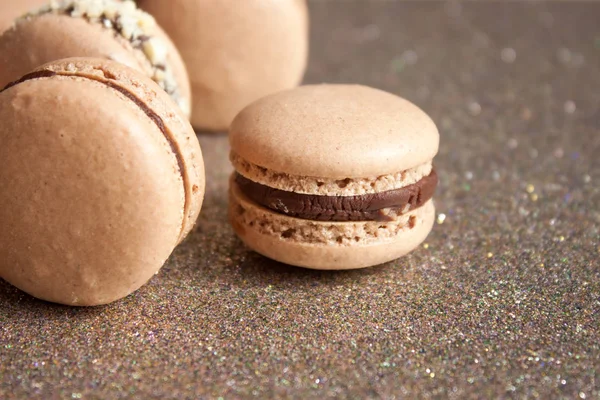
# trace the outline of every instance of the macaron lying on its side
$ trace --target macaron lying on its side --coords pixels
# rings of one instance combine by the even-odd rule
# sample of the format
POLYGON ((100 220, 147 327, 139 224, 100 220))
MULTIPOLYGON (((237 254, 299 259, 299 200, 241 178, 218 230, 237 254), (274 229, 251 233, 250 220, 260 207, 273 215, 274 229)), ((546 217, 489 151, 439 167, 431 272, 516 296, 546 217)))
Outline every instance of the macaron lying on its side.
POLYGON ((235 171, 230 182, 230 219, 236 233, 249 247, 266 256, 287 264, 316 269, 351 269, 367 267, 390 261, 406 254, 415 248, 426 238, 433 226, 435 212, 432 198, 438 181, 432 162, 438 150, 439 134, 433 121, 415 105, 394 95, 363 86, 337 85, 318 85, 302 87, 266 97, 248 106, 235 118, 230 129, 231 158, 235 171))
POLYGON ((107 60, 80 58, 52 62, 26 75, 0 91, 0 161, 0 205, 0 277, 24 291, 40 299, 70 305, 96 305, 108 303, 126 296, 142 286, 158 271, 174 249, 191 230, 200 212, 205 187, 204 166, 199 144, 191 126, 179 108, 161 88, 144 75, 121 64, 107 60))
POLYGON ((192 125, 196 128, 207 130, 226 130, 237 113, 250 103, 266 95, 297 86, 302 81, 308 58, 308 13, 306 0, 137 0, 139 7, 151 13, 174 41, 182 55, 189 71, 193 93, 192 125))
POLYGON ((0 0, 0 33, 9 28, 15 19, 22 16, 22 15, 31 10, 46 4, 50 1, 48 0, 0 0))
POLYGON ((0 36, 0 88, 43 64, 56 60, 72 57, 96 57, 117 61, 146 74, 167 91, 188 117, 191 110, 191 89, 186 69, 179 53, 169 38, 156 23, 153 17, 137 8, 134 2, 127 0, 61 0, 50 2, 44 6, 15 21, 14 25, 0 36))

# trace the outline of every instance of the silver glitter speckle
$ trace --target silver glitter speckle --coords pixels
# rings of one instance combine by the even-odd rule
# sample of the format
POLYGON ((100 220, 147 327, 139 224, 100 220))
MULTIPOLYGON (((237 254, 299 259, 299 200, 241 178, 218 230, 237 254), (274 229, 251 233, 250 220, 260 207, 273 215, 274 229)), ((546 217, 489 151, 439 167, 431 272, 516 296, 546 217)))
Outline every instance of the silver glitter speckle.
POLYGON ((538 150, 535 148, 531 148, 529 151, 530 157, 533 159, 537 158, 539 154, 538 150))
POLYGON ((516 59, 517 55, 516 51, 512 48, 503 48, 501 52, 501 59, 506 63, 514 63, 516 59))
POLYGON ((569 100, 565 102, 564 107, 564 111, 569 114, 573 114, 576 110, 576 105, 574 101, 570 100, 569 100))
POLYGON ((437 222, 439 224, 443 224, 446 220, 446 214, 442 213, 440 213, 439 215, 438 213, 437 222))
POLYGON ((557 52, 557 56, 558 60, 562 63, 567 64, 571 62, 572 56, 571 51, 567 48, 559 48, 557 52))
POLYGON ((554 157, 559 158, 559 159, 564 157, 564 149, 559 147, 560 148, 556 148, 553 153, 554 157))
POLYGON ((477 115, 481 114, 482 109, 480 104, 477 102, 473 101, 469 103, 467 107, 470 114, 474 116, 479 116, 477 115))
POLYGON ((366 26, 365 26, 362 31, 362 35, 361 39, 365 42, 374 41, 380 38, 381 34, 381 30, 379 26, 375 24, 370 24, 366 26))
POLYGON ((401 55, 394 58, 391 63, 391 67, 394 72, 399 73, 403 72, 407 66, 411 66, 417 63, 418 59, 417 53, 413 50, 405 50, 401 55))
POLYGON ((418 60, 418 56, 416 52, 413 50, 407 50, 402 53, 401 58, 407 65, 412 65, 416 64, 418 60))

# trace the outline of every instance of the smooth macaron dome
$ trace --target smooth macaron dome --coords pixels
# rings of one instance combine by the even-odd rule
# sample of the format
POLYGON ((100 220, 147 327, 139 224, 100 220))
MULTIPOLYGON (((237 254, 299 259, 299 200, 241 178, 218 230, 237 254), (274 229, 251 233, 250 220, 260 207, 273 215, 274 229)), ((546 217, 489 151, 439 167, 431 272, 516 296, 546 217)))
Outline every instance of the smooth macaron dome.
POLYGON ((246 244, 264 255, 289 264, 318 269, 346 269, 366 267, 389 261, 408 253, 424 240, 432 228, 435 211, 431 200, 437 184, 437 178, 432 161, 438 150, 439 134, 433 121, 415 105, 394 95, 368 87, 351 85, 317 85, 302 87, 266 97, 245 108, 234 120, 230 129, 231 159, 235 172, 231 180, 230 201, 230 216, 235 230, 246 244))
POLYGON ((49 0, 0 0, 0 34, 11 26, 14 20, 20 17, 32 9, 39 7, 49 2, 49 0))
POLYGON ((191 121, 195 128, 214 131, 226 130, 235 116, 247 105, 264 96, 297 86, 301 81, 307 65, 309 42, 309 18, 306 0, 254 0, 232 1, 210 0, 137 0, 139 7, 151 13, 174 41, 187 65, 190 76, 194 99, 191 121))
POLYGON ((114 60, 141 71, 151 78, 172 97, 188 117, 191 111, 191 91, 186 68, 176 48, 152 16, 137 8, 135 2, 128 0, 60 0, 51 2, 15 21, 14 25, 0 37, 0 86, 3 86, 39 66, 52 61, 72 57, 96 57, 114 60))
POLYGON ((0 194, 0 219, 4 228, 0 233, 0 277, 37 298, 69 305, 94 305, 105 304, 126 296, 145 284, 162 266, 175 247, 192 229, 201 208, 205 184, 202 154, 193 130, 180 109, 162 89, 145 76, 121 64, 102 59, 70 59, 52 63, 24 76, 0 92, 0 138, 3 144, 0 150, 3 167, 0 171, 0 185, 5 188, 0 194))

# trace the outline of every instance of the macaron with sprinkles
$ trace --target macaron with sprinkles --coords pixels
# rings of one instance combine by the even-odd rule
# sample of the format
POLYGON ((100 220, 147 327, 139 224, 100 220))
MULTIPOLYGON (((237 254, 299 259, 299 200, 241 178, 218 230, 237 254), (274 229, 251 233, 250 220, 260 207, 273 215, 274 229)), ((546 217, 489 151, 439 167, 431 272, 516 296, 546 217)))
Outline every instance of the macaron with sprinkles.
POLYGON ((231 160, 235 170, 230 181, 230 220, 236 233, 248 247, 265 256, 287 264, 314 269, 335 270, 364 268, 392 261, 412 251, 425 240, 434 225, 435 209, 432 200, 438 180, 433 161, 439 146, 439 133, 434 123, 426 113, 408 101, 389 93, 360 85, 315 85, 297 88, 266 97, 249 105, 235 118, 230 128, 231 160))
POLYGON ((0 278, 39 299, 74 306, 91 306, 105 304, 123 298, 138 289, 157 273, 174 249, 193 228, 201 209, 205 185, 204 164, 198 140, 188 120, 166 92, 146 76, 119 63, 101 59, 76 58, 53 62, 23 76, 0 91, 0 159, 2 163, 0 170, 0 222, 0 278))
POLYGON ((152 16, 139 9, 132 0, 54 0, 16 20, 12 26, 0 36, 0 87, 3 87, 43 64, 57 60, 72 57, 91 57, 108 59, 122 63, 147 75, 171 96, 189 118, 191 111, 191 90, 187 70, 177 49, 152 16))

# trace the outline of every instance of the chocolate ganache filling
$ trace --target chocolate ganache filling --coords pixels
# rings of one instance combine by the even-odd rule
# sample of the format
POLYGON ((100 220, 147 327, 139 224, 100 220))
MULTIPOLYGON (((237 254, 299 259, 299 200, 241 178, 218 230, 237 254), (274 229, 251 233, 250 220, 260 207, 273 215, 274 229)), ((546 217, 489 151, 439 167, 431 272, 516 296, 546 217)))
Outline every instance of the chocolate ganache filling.
POLYGON ((409 186, 383 192, 352 196, 328 196, 304 194, 280 190, 252 181, 237 173, 235 179, 239 188, 248 198, 262 206, 282 214, 297 218, 318 221, 336 221, 340 222, 359 221, 392 221, 398 216, 420 207, 432 198, 438 183, 437 173, 433 169, 430 175, 409 186))

